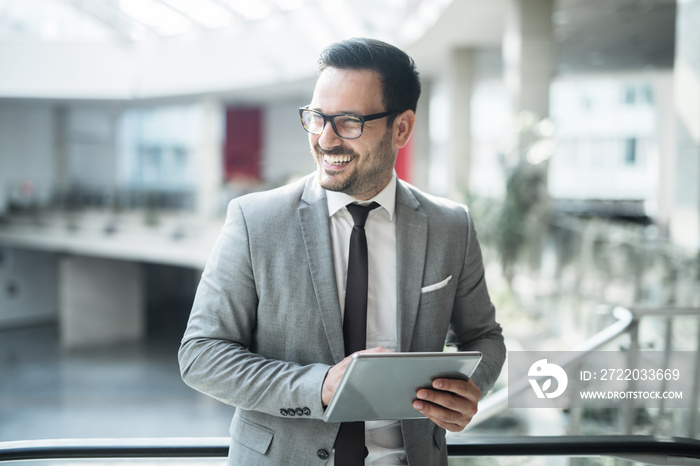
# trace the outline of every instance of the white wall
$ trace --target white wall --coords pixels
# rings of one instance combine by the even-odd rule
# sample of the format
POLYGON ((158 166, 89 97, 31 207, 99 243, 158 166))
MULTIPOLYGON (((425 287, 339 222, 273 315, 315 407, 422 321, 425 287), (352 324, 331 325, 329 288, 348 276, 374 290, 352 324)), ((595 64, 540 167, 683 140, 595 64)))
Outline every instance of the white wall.
POLYGON ((262 172, 264 179, 272 183, 286 182, 291 177, 303 176, 313 171, 315 167, 310 151, 307 134, 302 127, 299 119, 298 108, 308 103, 300 100, 271 105, 267 105, 264 109, 264 125, 263 160, 262 172))
POLYGON ((678 3, 674 76, 674 103, 676 115, 676 128, 675 181, 674 204, 671 216, 671 235, 674 240, 685 247, 700 249, 700 184, 698 180, 700 173, 700 49, 698 45, 700 41, 700 0, 687 0, 678 3))
POLYGON ((46 197, 54 175, 54 147, 55 133, 52 107, 47 104, 23 103, 6 101, 0 103, 0 215, 5 211, 12 197, 20 196, 24 186, 24 193, 29 197, 33 191, 35 196, 46 197))
MULTIPOLYGON (((118 134, 119 118, 128 107, 126 103, 33 102, 25 100, 9 101, 0 101, 0 215, 7 210, 11 196, 20 193, 23 185, 31 186, 41 202, 47 200, 55 189, 78 185, 90 189, 103 190, 106 194, 125 182, 124 172, 124 150, 119 148, 118 134)), ((309 150, 307 135, 299 121, 298 108, 308 102, 300 97, 294 100, 287 99, 263 105, 264 118, 262 174, 267 185, 286 183, 291 178, 306 175, 315 169, 309 150)), ((219 144, 214 141, 214 157, 221 157, 219 144)), ((224 113, 225 105, 217 105, 217 109, 224 113)), ((200 127, 196 131, 202 133, 207 129, 200 127)), ((201 133, 197 140, 205 137, 201 133)), ((178 125, 176 131, 183 131, 178 125)))
POLYGON ((57 271, 57 260, 53 254, 25 250, 4 248, 0 246, 0 325, 9 324, 23 324, 55 318, 58 312, 57 271))
POLYGON ((4 212, 11 201, 27 203, 18 197, 31 195, 40 204, 45 203, 55 189, 64 188, 72 182, 93 188, 110 189, 116 184, 117 174, 115 147, 115 130, 119 111, 110 104, 73 105, 16 100, 0 102, 0 213, 4 212))
POLYGON ((67 175, 69 182, 79 182, 92 188, 98 187, 109 191, 117 184, 116 142, 116 127, 120 111, 107 106, 73 107, 66 112, 65 139, 68 166, 67 175))
POLYGON ((549 166, 549 190, 552 197, 564 199, 586 199, 643 200, 649 209, 648 213, 654 214, 658 212, 660 189, 659 165, 661 160, 661 149, 666 143, 660 128, 659 119, 668 116, 660 114, 656 101, 666 96, 667 92, 660 92, 669 85, 668 74, 662 72, 609 74, 596 76, 571 76, 557 79, 552 86, 552 111, 551 116, 555 126, 556 149, 549 166), (628 162, 625 158, 627 141, 636 141, 636 160, 628 162))

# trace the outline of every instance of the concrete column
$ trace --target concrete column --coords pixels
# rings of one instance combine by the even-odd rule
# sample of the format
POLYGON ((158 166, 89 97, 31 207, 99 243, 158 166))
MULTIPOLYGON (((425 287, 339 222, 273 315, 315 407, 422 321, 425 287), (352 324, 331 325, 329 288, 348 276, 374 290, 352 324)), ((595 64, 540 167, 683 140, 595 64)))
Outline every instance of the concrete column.
POLYGON ((68 146, 68 109, 64 106, 60 105, 53 108, 54 128, 54 188, 58 190, 61 194, 65 194, 70 185, 70 168, 68 146))
POLYGON ((422 83, 422 90, 416 113, 416 126, 412 138, 414 138, 413 179, 412 183, 420 189, 430 191, 429 184, 429 178, 431 155, 430 130, 430 116, 431 81, 425 80, 422 83))
POLYGON ((674 71, 674 94, 676 117, 676 158, 675 201, 671 218, 671 236, 674 241, 684 246, 692 248, 700 248, 700 46, 700 27, 700 0, 678 0, 677 5, 675 60, 674 71))
POLYGON ((461 48, 450 51, 448 80, 449 112, 449 123, 450 127, 448 144, 450 184, 449 191, 449 197, 453 199, 462 199, 469 189, 471 149, 471 97, 473 89, 473 79, 474 53, 472 49, 461 48))
POLYGON ((107 344, 128 341, 137 341, 145 337, 145 313, 143 275, 141 264, 131 262, 107 259, 69 256, 61 259, 59 270, 59 321, 61 346, 65 348, 73 348, 107 344))
MULTIPOLYGON (((554 73, 555 60, 552 22, 553 0, 508 0, 503 47, 504 80, 509 94, 513 116, 517 117, 525 112, 531 113, 537 120, 549 116, 549 93, 550 83, 554 73)), ((525 142, 520 140, 516 132, 517 127, 514 123, 511 133, 513 137, 510 148, 514 155, 523 155, 525 142)))
POLYGON ((224 177, 223 172, 223 134, 225 111, 221 103, 213 99, 207 99, 202 102, 203 114, 203 120, 202 137, 197 155, 196 164, 198 173, 197 178, 196 206, 197 214, 209 218, 221 214, 222 208, 219 204, 224 177))
POLYGON ((664 74, 656 78, 654 89, 654 103, 657 115, 657 130, 659 137, 659 150, 660 156, 655 163, 655 170, 658 175, 658 190, 656 195, 655 204, 652 204, 650 213, 665 236, 669 238, 671 220, 675 204, 676 176, 676 139, 675 108, 673 86, 673 73, 664 74))

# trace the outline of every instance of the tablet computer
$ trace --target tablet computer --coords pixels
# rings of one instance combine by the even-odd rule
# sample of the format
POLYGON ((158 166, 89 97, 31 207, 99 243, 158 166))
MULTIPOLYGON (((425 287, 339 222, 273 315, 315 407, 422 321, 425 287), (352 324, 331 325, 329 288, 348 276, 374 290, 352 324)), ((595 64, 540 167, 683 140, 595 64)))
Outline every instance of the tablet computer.
POLYGON ((418 389, 431 387, 432 381, 438 378, 449 378, 466 380, 470 377, 481 360, 482 354, 478 352, 415 352, 413 353, 358 353, 353 356, 339 385, 324 414, 324 421, 329 422, 341 422, 379 420, 394 420, 424 418, 422 414, 412 406, 418 389))

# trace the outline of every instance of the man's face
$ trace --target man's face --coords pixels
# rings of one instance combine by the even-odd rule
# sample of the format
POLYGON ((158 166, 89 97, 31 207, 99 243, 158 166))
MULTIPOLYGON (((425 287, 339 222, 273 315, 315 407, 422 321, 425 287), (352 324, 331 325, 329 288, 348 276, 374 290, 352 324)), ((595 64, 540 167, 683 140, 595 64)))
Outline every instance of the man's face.
MULTIPOLYGON (((387 128, 386 118, 365 122, 363 134, 360 138, 351 140, 339 138, 328 121, 321 135, 309 134, 310 149, 317 166, 317 176, 322 187, 329 190, 343 192, 361 200, 370 199, 380 192, 388 183, 392 176, 398 148, 394 143, 392 127, 387 128)), ((367 115, 392 110, 383 108, 380 79, 378 73, 368 70, 351 70, 332 68, 326 68, 318 79, 309 108, 328 115, 341 114, 367 115)))

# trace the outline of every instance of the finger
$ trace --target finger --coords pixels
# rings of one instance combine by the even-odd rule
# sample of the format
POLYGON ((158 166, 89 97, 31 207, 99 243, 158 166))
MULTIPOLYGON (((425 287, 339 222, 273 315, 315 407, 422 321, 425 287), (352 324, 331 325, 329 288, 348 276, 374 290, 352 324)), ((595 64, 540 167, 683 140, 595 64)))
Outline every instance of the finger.
POLYGON ((439 419, 428 416, 429 421, 430 420, 438 426, 450 432, 456 433, 461 432, 466 428, 466 424, 462 424, 446 423, 439 419))
POLYGON ((457 379, 436 379, 433 383, 433 387, 438 390, 450 392, 474 402, 478 402, 481 398, 481 392, 477 385, 470 379, 466 381, 457 379))
POLYGON ((428 389, 422 389, 417 392, 418 401, 424 401, 428 402, 427 408, 433 417, 436 417, 446 422, 461 424, 463 420, 470 420, 476 414, 477 408, 477 402, 448 392, 437 391, 428 389))
POLYGON ((440 427, 452 432, 461 432, 470 421, 460 416, 445 415, 446 410, 421 400, 417 400, 413 403, 414 408, 418 410, 430 420, 440 427), (453 420, 451 421, 445 420, 449 418, 453 420))
POLYGON ((464 381, 448 379, 441 379, 442 382, 434 383, 437 387, 447 388, 451 391, 441 390, 422 389, 417 392, 417 399, 413 406, 420 411, 438 425, 450 431, 462 431, 477 412, 477 404, 480 393, 477 387, 464 381))
POLYGON ((350 361, 352 356, 348 356, 340 362, 329 369, 322 385, 322 402, 323 406, 328 406, 337 389, 350 361))
POLYGON ((362 353, 391 353, 395 352, 382 346, 359 351, 347 356, 337 364, 331 367, 327 374, 322 386, 322 400, 323 406, 328 406, 343 376, 346 371, 349 364, 355 355, 362 353))

